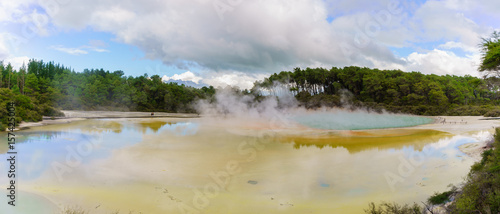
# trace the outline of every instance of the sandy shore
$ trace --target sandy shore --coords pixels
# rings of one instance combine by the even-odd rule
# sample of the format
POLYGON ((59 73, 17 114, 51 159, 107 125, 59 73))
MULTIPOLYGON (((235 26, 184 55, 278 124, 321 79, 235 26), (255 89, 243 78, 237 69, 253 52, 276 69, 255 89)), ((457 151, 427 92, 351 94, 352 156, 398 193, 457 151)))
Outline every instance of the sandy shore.
POLYGON ((430 124, 420 125, 421 126, 412 127, 410 128, 423 129, 432 129, 440 131, 447 132, 453 134, 458 134, 471 133, 479 131, 484 131, 486 130, 493 131, 495 127, 500 126, 500 120, 485 120, 486 118, 482 116, 434 116, 435 122, 430 124))
POLYGON ((101 119, 124 118, 197 118, 200 116, 198 114, 178 113, 173 113, 155 112, 153 117, 150 112, 129 112, 107 111, 77 111, 63 110, 62 112, 66 115, 63 117, 46 117, 44 116, 42 121, 36 122, 22 122, 16 130, 20 130, 27 129, 31 127, 42 126, 46 125, 59 124, 69 123, 75 121, 90 119, 101 119))
POLYGON ((151 112, 130 112, 108 111, 74 111, 64 110, 62 112, 66 115, 62 118, 85 118, 89 119, 100 118, 143 118, 160 117, 183 118, 196 118, 200 116, 198 114, 186 113, 172 113, 158 112, 154 112, 154 116, 151 116, 151 112))

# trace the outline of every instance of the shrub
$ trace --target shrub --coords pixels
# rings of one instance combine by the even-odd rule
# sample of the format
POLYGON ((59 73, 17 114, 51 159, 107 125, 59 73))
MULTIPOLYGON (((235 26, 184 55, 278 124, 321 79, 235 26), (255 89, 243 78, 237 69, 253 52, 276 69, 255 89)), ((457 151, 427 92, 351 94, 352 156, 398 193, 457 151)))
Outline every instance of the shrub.
POLYGON ((423 210, 420 206, 415 203, 411 206, 407 204, 403 205, 399 205, 395 203, 391 203, 383 202, 377 207, 373 202, 369 204, 369 208, 365 210, 364 209, 365 213, 370 214, 420 214, 424 211, 423 210))
POLYGON ((453 191, 448 191, 441 193, 437 193, 437 192, 432 196, 428 199, 428 202, 434 205, 442 204, 448 201, 450 196, 455 192, 453 191))
POLYGON ((499 117, 500 115, 500 110, 498 109, 493 109, 495 110, 491 110, 484 114, 484 117, 499 117))
POLYGON ((484 151, 482 155, 482 160, 478 163, 474 164, 468 176, 467 181, 463 188, 461 193, 457 195, 456 199, 450 207, 452 213, 500 213, 500 199, 499 195, 500 191, 500 153, 498 149, 499 147, 500 129, 497 128, 495 136, 494 149, 484 151))

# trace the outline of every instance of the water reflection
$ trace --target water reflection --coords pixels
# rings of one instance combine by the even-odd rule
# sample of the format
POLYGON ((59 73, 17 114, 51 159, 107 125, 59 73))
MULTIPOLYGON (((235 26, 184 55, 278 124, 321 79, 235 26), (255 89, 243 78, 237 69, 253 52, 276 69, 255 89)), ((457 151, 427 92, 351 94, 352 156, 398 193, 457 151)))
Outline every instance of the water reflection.
POLYGON ((122 133, 123 129, 131 129, 142 134, 158 134, 167 131, 175 134, 182 135, 192 135, 196 133, 198 129, 199 123, 182 121, 183 122, 173 121, 167 121, 155 119, 120 119, 96 119, 94 123, 85 125, 80 127, 82 131, 95 132, 107 132, 122 133))
POLYGON ((137 128, 144 134, 148 132, 149 129, 155 133, 156 133, 164 126, 168 124, 170 126, 174 125, 177 123, 175 122, 169 122, 155 121, 151 121, 149 122, 143 122, 137 123, 137 128))
POLYGON ((160 133, 166 131, 170 132, 177 135, 184 136, 189 135, 193 135, 197 133, 199 127, 199 123, 185 122, 176 122, 154 121, 145 121, 135 124, 134 126, 137 130, 144 134, 160 133))
MULTIPOLYGON (((259 129, 244 129, 239 132, 235 126, 222 127, 210 121, 163 119, 104 119, 83 121, 66 125, 40 127, 18 132, 20 159, 19 169, 22 186, 32 191, 68 206, 78 205, 92 211, 100 203, 99 212, 108 213, 117 210, 147 213, 178 213, 179 204, 194 207, 193 201, 198 191, 205 191, 207 184, 219 185, 220 180, 214 180, 214 176, 226 175, 228 163, 237 162, 240 170, 232 176, 220 178, 227 186, 212 197, 208 207, 196 211, 203 213, 363 213, 362 209, 370 202, 387 201, 407 202, 424 200, 435 191, 443 191, 449 183, 459 182, 473 163, 456 148, 466 143, 477 142, 477 138, 463 135, 454 135, 434 130, 400 129, 361 131, 296 131, 272 132, 276 135, 259 135, 259 129), (414 171, 396 186, 397 191, 391 191, 384 174, 388 172, 398 174, 400 160, 410 160, 414 157, 423 157, 420 165, 414 167, 414 171), (53 163, 57 162, 68 165, 68 154, 80 154, 80 165, 72 168, 72 174, 61 180, 54 179, 53 163), (91 151, 82 155, 78 150, 85 149, 91 144, 91 151)), ((0 184, 6 183, 5 177, 0 177, 0 184)), ((0 158, 5 160, 5 154, 1 154, 0 158)), ((5 165, 0 170, 5 171, 5 165)))
MULTIPOLYGON (((64 131, 31 131, 29 130, 16 132, 16 150, 20 152, 17 157, 20 171, 18 173, 21 178, 28 180, 32 180, 38 178, 43 173, 54 168, 54 163, 57 162, 63 164, 76 162, 83 165, 97 159, 104 159, 109 157, 114 150, 134 145, 143 141, 144 134, 149 134, 167 132, 180 136, 194 135, 198 129, 198 124, 187 122, 149 122, 131 123, 130 121, 102 120, 96 120, 92 123, 83 123, 82 126, 74 126, 64 131)), ((7 144, 2 144, 0 158, 4 160, 7 156, 7 144)), ((3 171, 7 170, 6 165, 1 165, 0 170, 3 171)))
MULTIPOLYGON (((85 164, 94 159, 101 158, 105 158, 109 156, 112 150, 140 142, 140 138, 136 137, 132 134, 127 137, 112 132, 107 134, 95 135, 73 132, 57 132, 50 131, 46 132, 18 132, 16 136, 19 136, 16 146, 16 150, 19 151, 17 158, 19 168, 18 175, 24 180, 30 180, 38 178, 44 172, 53 168, 53 162, 65 163, 69 161, 85 164)), ((3 159, 7 155, 3 153, 0 157, 3 159)), ((0 170, 5 170, 5 167, 0 170)))
POLYGON ((327 147, 334 148, 341 147, 346 149, 351 153, 355 153, 369 149, 400 149, 411 145, 416 150, 421 151, 426 144, 432 143, 451 136, 449 133, 433 130, 420 130, 402 129, 400 130, 388 130, 366 131, 351 131, 331 132, 319 134, 308 134, 283 136, 279 138, 280 142, 287 143, 292 143, 295 149, 300 149, 304 147, 309 147, 314 146, 321 149, 327 147))

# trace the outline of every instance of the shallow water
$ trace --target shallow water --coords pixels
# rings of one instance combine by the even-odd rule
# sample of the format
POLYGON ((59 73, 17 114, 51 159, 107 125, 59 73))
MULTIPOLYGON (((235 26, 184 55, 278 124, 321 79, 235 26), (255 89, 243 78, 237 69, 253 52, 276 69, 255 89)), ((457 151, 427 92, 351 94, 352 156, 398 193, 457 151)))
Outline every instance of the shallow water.
MULTIPOLYGON (((435 192, 447 189, 447 185, 460 183, 474 161, 458 150, 458 146, 477 141, 490 133, 486 132, 463 135, 455 135, 430 129, 392 129, 368 131, 321 131, 307 132, 300 130, 281 132, 270 130, 260 130, 250 125, 221 125, 208 119, 155 119, 111 119, 79 121, 74 123, 36 127, 18 133, 19 189, 33 195, 33 199, 19 198, 19 203, 28 208, 36 206, 31 200, 48 209, 79 206, 92 213, 111 213, 116 210, 122 213, 296 213, 363 213, 369 202, 392 201, 405 203, 422 201, 435 192)), ((0 159, 6 159, 6 148, 0 148, 0 159)), ((2 160, 0 170, 7 171, 6 163, 2 160)), ((7 176, 1 176, 0 185, 6 184, 7 176)), ((32 213, 18 210, 14 213, 32 213)))

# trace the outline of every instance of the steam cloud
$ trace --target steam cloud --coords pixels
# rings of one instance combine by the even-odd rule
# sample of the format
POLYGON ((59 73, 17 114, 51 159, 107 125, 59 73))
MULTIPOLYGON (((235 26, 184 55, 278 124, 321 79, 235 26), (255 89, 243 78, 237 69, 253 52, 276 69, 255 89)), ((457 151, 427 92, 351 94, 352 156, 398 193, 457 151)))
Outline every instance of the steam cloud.
POLYGON ((324 107, 316 110, 309 110, 304 107, 299 107, 298 102, 290 91, 283 86, 275 85, 272 90, 261 90, 261 94, 270 96, 265 96, 259 101, 256 102, 253 95, 244 95, 229 87, 224 88, 217 91, 213 100, 200 100, 195 107, 203 116, 210 117, 221 122, 230 122, 231 124, 256 122, 261 125, 260 128, 267 127, 272 120, 278 119, 287 127, 297 127, 298 124, 313 128, 332 130, 352 130, 382 128, 404 127, 425 124, 433 121, 429 118, 398 114, 388 113, 384 111, 381 113, 376 113, 367 109, 354 108, 351 104, 352 94, 345 92, 341 94, 344 108, 328 108, 324 107))

